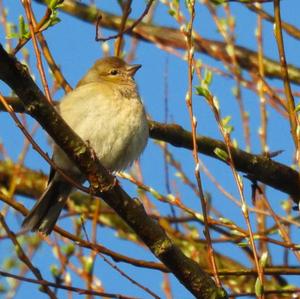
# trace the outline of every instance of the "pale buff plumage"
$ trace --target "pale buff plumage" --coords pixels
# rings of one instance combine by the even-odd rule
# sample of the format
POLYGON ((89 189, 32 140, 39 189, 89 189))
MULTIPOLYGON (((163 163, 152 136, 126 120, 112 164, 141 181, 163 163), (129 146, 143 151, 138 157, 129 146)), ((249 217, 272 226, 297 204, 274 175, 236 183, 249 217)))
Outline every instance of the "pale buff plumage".
MULTIPOLYGON (((130 66, 120 59, 115 57, 109 57, 97 61, 78 84, 76 88, 62 99, 57 110, 73 130, 92 147, 101 163, 110 171, 123 170, 139 157, 147 143, 148 135, 148 126, 144 107, 140 99, 133 76, 140 66, 136 65, 130 66)), ((57 173, 52 172, 49 179, 49 183, 47 188, 24 221, 22 226, 33 231, 39 230, 47 235, 51 232, 73 186, 68 183, 57 173)), ((85 180, 76 167, 58 146, 54 145, 53 159, 57 166, 65 170, 67 174, 78 180, 85 180)))

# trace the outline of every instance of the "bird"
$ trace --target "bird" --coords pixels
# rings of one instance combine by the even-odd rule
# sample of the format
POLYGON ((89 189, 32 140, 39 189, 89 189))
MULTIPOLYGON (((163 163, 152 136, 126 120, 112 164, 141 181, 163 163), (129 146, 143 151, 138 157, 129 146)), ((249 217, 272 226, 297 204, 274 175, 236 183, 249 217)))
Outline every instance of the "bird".
MULTIPOLYGON (((92 149, 99 160, 106 169, 112 173, 126 169, 140 156, 146 146, 149 134, 148 124, 145 109, 140 97, 134 75, 141 66, 140 64, 129 64, 119 57, 112 56, 97 60, 78 83, 74 89, 62 98, 58 105, 57 110, 66 122, 92 149)), ((64 206, 74 187, 57 171, 51 166, 47 187, 24 220, 22 224, 23 228, 34 232, 38 231, 46 235, 51 233, 64 206)), ((59 146, 53 142, 53 152, 52 159, 56 166, 73 179, 81 183, 85 182, 85 177, 59 146)))

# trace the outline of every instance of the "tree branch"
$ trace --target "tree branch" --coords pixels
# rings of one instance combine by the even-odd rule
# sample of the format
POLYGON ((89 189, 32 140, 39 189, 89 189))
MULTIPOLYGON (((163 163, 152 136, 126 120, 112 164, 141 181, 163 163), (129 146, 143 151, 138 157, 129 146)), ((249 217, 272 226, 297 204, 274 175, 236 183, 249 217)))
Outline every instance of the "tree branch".
POLYGON ((115 180, 94 156, 89 148, 70 128, 47 100, 30 76, 24 66, 13 57, 8 55, 1 45, 0 48, 0 79, 9 85, 18 96, 23 103, 27 113, 37 120, 53 139, 65 152, 68 156, 85 175, 90 183, 91 192, 99 196, 126 222, 153 253, 157 258, 161 260, 187 289, 198 298, 226 298, 225 290, 217 288, 214 282, 207 273, 202 270, 197 263, 185 256, 180 250, 167 236, 161 227, 152 219, 147 215, 142 205, 138 199, 131 199, 129 195, 123 190, 115 180))
MULTIPOLYGON (((300 199, 300 176, 298 172, 291 168, 281 163, 277 162, 266 156, 251 154, 237 148, 232 148, 232 155, 234 163, 237 170, 246 174, 249 179, 259 181, 291 196, 295 203, 298 203, 300 199)), ((154 121, 149 121, 150 135, 151 138, 169 143, 176 147, 185 148, 191 150, 193 149, 191 132, 187 131, 177 124, 165 124, 154 121)), ((215 154, 215 149, 218 148, 226 151, 225 142, 201 135, 197 135, 197 139, 198 151, 203 154, 219 160, 227 165, 227 163, 215 154)), ((15 111, 22 113, 26 112, 23 104, 17 97, 6 97, 6 99, 15 111)), ((0 104, 0 110, 6 111, 2 105, 0 104)))
MULTIPOLYGON (((231 151, 234 164, 237 170, 245 173, 249 179, 261 181, 263 183, 290 195, 297 204, 300 198, 300 176, 298 172, 283 164, 274 161, 270 158, 266 156, 251 154, 237 148, 232 148, 231 151)), ((192 140, 192 136, 191 132, 184 130, 181 126, 174 124, 162 124, 151 120, 150 125, 150 134, 152 138, 158 139, 169 143, 177 147, 181 147, 189 149, 193 149, 192 140)), ((226 161, 215 154, 215 149, 219 148, 226 152, 228 151, 224 142, 207 137, 198 135, 197 137, 198 151, 204 154, 217 159, 227 164, 226 161)))

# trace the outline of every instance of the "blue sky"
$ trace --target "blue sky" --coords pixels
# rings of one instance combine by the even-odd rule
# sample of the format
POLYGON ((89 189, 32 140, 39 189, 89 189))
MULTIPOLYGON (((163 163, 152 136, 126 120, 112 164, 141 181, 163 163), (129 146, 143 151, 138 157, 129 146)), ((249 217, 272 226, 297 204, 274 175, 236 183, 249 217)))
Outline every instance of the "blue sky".
MULTIPOLYGON (((164 121, 165 89, 164 71, 168 68, 168 100, 169 110, 168 121, 177 123, 190 130, 190 123, 185 103, 185 96, 187 89, 187 69, 186 62, 148 43, 140 42, 136 54, 135 62, 143 65, 136 77, 141 95, 150 116, 156 121, 164 121)), ((95 42, 95 27, 60 12, 61 23, 45 32, 45 36, 56 61, 60 66, 67 80, 73 86, 101 54, 101 44, 95 42)), ((211 91, 218 97, 223 117, 231 114, 234 128, 232 135, 238 142, 239 146, 244 149, 245 145, 237 104, 231 91, 235 85, 235 81, 214 75, 211 91)), ((268 107, 269 120, 268 127, 268 143, 271 151, 284 149, 284 153, 275 159, 288 165, 292 163, 293 145, 287 121, 279 116, 272 108, 268 107)), ((166 194, 162 151, 150 140, 141 160, 145 183, 152 186, 161 193, 166 194)), ((257 49, 254 31, 257 17, 241 4, 233 3, 231 7, 232 13, 236 18, 237 28, 236 33, 237 44, 243 45, 253 50, 257 49)), ((98 274, 107 292, 123 293, 148 298, 143 292, 128 282, 103 262, 101 258, 97 258, 96 266, 98 274)), ((134 257, 149 260, 154 260, 153 256, 147 251, 124 240, 119 240, 114 236, 115 232, 106 228, 99 228, 99 240, 103 245, 134 257)), ((0 113, 1 139, 11 158, 16 160, 23 145, 23 137, 10 118, 6 114, 0 113)), ((220 139, 222 139, 210 109, 202 98, 194 96, 194 108, 198 123, 198 133, 220 139)), ((226 217, 233 219, 240 225, 246 227, 240 209, 225 198, 203 174, 204 189, 211 194, 213 202, 226 217)), ((254 153, 260 153, 258 130, 260 125, 259 114, 259 101, 256 94, 243 88, 242 94, 246 109, 250 115, 251 139, 254 153)), ((141 283, 155 291, 158 295, 163 296, 160 286, 163 276, 155 271, 138 269, 122 264, 117 265, 141 283)), ((238 198, 238 192, 229 169, 216 160, 200 155, 210 170, 230 193, 238 198)), ((195 22, 195 29, 206 38, 222 40, 206 8, 197 2, 197 14, 195 22)), ((200 203, 191 190, 182 184, 175 176, 175 172, 171 167, 170 174, 186 205, 200 212, 200 203)), ((33 262, 37 265, 43 265, 42 271, 46 278, 51 279, 48 270, 49 265, 57 263, 52 256, 51 250, 46 244, 35 255, 33 262)), ((293 24, 297 24, 300 5, 298 0, 284 0, 282 4, 282 18, 293 24)), ((264 22, 264 37, 265 53, 274 60, 278 57, 272 24, 264 22)), ((194 164, 191 151, 169 147, 176 158, 180 160, 183 168, 192 180, 194 164)), ((284 35, 288 62, 298 62, 299 44, 295 39, 284 35)), ((214 247, 223 254, 238 258, 240 262, 250 265, 237 246, 219 244, 214 247)), ((35 151, 31 150, 26 159, 26 166, 47 172, 49 167, 35 151)), ((25 15, 19 1, 2 0, 8 8, 8 20, 16 23, 20 14, 25 15)), ((167 9, 160 3, 154 19, 155 23, 178 28, 176 22, 166 13, 167 9)), ((286 199, 286 195, 270 189, 267 192, 276 212, 283 213, 279 201, 286 199)), ((188 299, 193 297, 172 277, 172 286, 175 299, 188 299)), ((23 285, 15 298, 24 298, 30 294, 39 298, 43 297, 35 286, 23 285)), ((107 11, 120 13, 115 0, 95 1, 99 8, 107 11)), ((196 58, 215 67, 226 70, 222 64, 205 55, 196 53, 196 58)), ((46 136, 40 129, 35 138, 45 151, 51 152, 46 136)), ((28 44, 27 48, 31 54, 30 63, 38 84, 41 86, 35 63, 32 45, 28 44)), ((138 16, 143 9, 145 2, 134 0, 132 16, 138 16)), ((283 250, 277 247, 272 249, 273 257, 281 263, 283 250)), ((136 196, 136 188, 126 182, 121 183, 132 196, 136 196)), ((162 213, 169 214, 169 206, 153 200, 162 213)), ((32 3, 37 17, 43 15, 45 7, 32 3)), ((249 182, 245 181, 245 195, 250 205, 251 203, 249 182)), ((2 256, 12 248, 8 241, 0 250, 2 256)), ((270 80, 271 84, 282 89, 282 83, 277 80, 270 80)), ((79 280, 72 274, 74 286, 80 286, 79 280)), ((272 13, 272 4, 264 4, 265 9, 272 13)), ((4 40, 3 27, 0 27, 0 36, 2 44, 4 40)), ((60 91, 53 97, 57 100, 64 94, 60 91)), ((28 208, 32 203, 28 200, 21 199, 28 208)), ((297 277, 289 278, 290 283, 297 283, 297 277)), ((20 223, 16 222, 13 227, 17 233, 20 223)), ((294 242, 299 242, 299 237, 293 234, 294 242)), ((8 89, 0 85, 1 90, 4 94, 8 89)), ((293 86, 294 91, 299 91, 299 86, 293 86)), ((113 42, 109 42, 109 47, 113 50, 113 42)), ((224 15, 221 7, 217 13, 224 15)), ((197 227, 201 236, 203 228, 197 227)), ((291 254, 290 262, 296 262, 291 254)), ((66 293, 59 290, 60 297, 66 293)), ((111 33, 103 30, 104 35, 111 33)), ((74 299, 80 296, 74 294, 74 299)), ((200 84, 195 80, 194 85, 200 84)), ((128 44, 124 50, 128 50, 128 44)), ((245 71, 245 77, 249 78, 245 71)), ((33 123, 29 118, 28 122, 33 123)))

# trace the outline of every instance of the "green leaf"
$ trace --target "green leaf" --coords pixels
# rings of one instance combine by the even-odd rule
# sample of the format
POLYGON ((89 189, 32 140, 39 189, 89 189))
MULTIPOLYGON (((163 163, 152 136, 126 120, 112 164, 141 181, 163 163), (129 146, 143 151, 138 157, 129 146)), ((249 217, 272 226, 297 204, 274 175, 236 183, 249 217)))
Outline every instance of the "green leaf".
POLYGON ((61 19, 57 17, 53 17, 52 19, 51 17, 51 21, 49 25, 49 26, 53 26, 62 21, 61 20, 61 19))
POLYGON ((18 34, 16 25, 12 23, 7 23, 7 33, 6 38, 9 39, 19 38, 19 34, 18 34))
POLYGON ((21 35, 25 34, 26 31, 25 26, 24 18, 21 14, 19 17, 19 30, 21 35))
POLYGON ((62 247, 62 252, 68 257, 72 256, 73 255, 75 251, 75 247, 73 243, 68 243, 70 244, 67 244, 63 246, 62 247))
POLYGON ((245 237, 245 235, 239 231, 235 229, 231 229, 230 232, 232 235, 236 236, 245 237))
POLYGON ((234 140, 233 138, 232 143, 233 148, 237 149, 238 147, 238 142, 235 138, 234 140))
POLYGON ((227 116, 222 119, 222 125, 226 127, 230 121, 232 117, 229 115, 227 116))
POLYGON ((212 77, 213 78, 212 72, 207 69, 205 69, 204 76, 204 82, 207 86, 211 86, 210 85, 212 81, 212 77))
POLYGON ((268 260, 268 253, 266 250, 261 256, 259 262, 262 268, 265 268, 267 264, 268 260))
POLYGON ((202 63, 203 64, 201 59, 197 59, 196 62, 195 66, 197 67, 195 68, 199 68, 202 67, 202 63))
POLYGON ((59 270, 57 266, 58 265, 52 264, 50 267, 50 271, 53 277, 55 278, 59 276, 59 270))
POLYGON ((3 268, 6 270, 12 270, 12 269, 17 267, 18 265, 18 260, 16 258, 10 257, 8 258, 6 258, 3 262, 3 268))
POLYGON ((261 297, 261 296, 263 293, 263 285, 261 283, 259 278, 257 277, 255 284, 255 293, 257 297, 261 297))
POLYGON ((207 87, 201 86, 197 86, 195 87, 196 91, 196 94, 200 96, 202 96, 206 98, 209 97, 210 93, 207 87))
POLYGON ((29 38, 30 34, 29 31, 28 26, 24 21, 24 19, 22 15, 20 15, 19 18, 19 36, 17 37, 21 38, 25 38, 25 39, 29 38))
POLYGON ((233 223, 230 219, 222 217, 219 217, 219 221, 224 224, 233 224, 233 223))
POLYGON ((87 273, 91 273, 93 269, 94 264, 94 260, 89 256, 84 256, 83 259, 83 264, 84 268, 87 273))
POLYGON ((62 6, 63 4, 63 0, 47 0, 46 2, 48 6, 51 10, 54 10, 62 6))
POLYGON ((228 156, 227 152, 222 149, 218 148, 215 148, 214 152, 216 156, 220 158, 222 160, 226 161, 228 160, 228 156))
POLYGON ((221 123, 223 127, 227 132, 227 133, 231 133, 233 131, 234 127, 230 125, 229 126, 230 119, 231 121, 231 116, 229 116, 231 115, 227 116, 221 120, 221 123))
POLYGON ((176 14, 175 10, 171 9, 168 10, 169 15, 173 17, 175 14, 176 16, 176 14))
POLYGON ((19 38, 19 34, 17 33, 8 33, 6 37, 6 39, 12 39, 19 38))
POLYGON ((226 1, 227 0, 210 0, 213 4, 218 5, 224 4, 226 1))
POLYGON ((3 284, 1 282, 0 287, 0 293, 4 293, 8 291, 7 290, 3 284))

